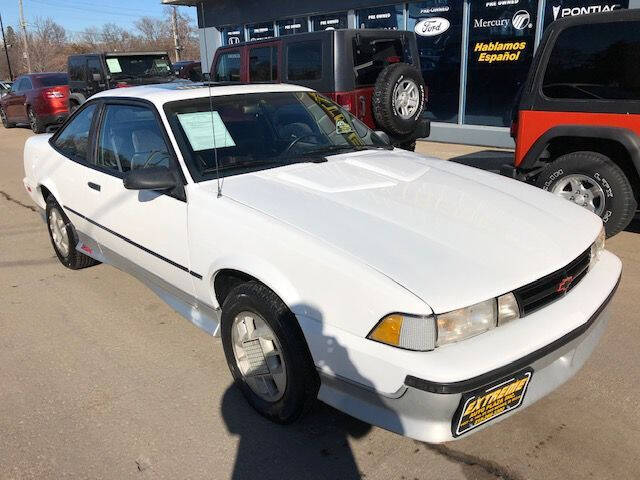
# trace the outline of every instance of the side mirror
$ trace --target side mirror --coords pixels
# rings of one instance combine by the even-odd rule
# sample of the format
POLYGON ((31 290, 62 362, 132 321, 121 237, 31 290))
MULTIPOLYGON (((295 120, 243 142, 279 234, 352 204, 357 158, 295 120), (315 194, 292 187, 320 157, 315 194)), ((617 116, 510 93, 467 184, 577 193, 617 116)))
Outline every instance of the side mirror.
POLYGON ((171 190, 179 185, 177 177, 173 171, 165 167, 151 167, 132 170, 125 175, 123 181, 125 188, 131 190, 147 190, 162 191, 171 190))
POLYGON ((376 130, 374 133, 388 145, 391 145, 391 141, 390 138, 386 132, 380 130, 376 130))
POLYGON ((101 74, 97 73, 93 73, 92 76, 92 80, 97 83, 101 82, 102 78, 101 74))

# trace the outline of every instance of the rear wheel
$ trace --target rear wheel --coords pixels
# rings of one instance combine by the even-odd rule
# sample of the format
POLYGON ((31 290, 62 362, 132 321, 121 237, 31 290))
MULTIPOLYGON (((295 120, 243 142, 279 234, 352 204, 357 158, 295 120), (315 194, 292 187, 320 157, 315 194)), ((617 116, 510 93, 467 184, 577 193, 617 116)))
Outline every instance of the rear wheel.
POLYGON ((626 228, 634 216, 637 206, 632 186, 623 171, 609 157, 596 152, 584 151, 570 153, 560 157, 546 167, 537 178, 537 185, 541 188, 555 194, 589 210, 601 217, 605 226, 607 237, 611 237, 626 228))
POLYGON ((236 384, 252 407, 265 417, 277 423, 291 423, 308 411, 315 401, 319 387, 319 379, 302 332, 294 315, 272 290, 257 282, 253 281, 236 286, 228 295, 223 303, 221 333, 226 359, 236 384))
POLYGON ((52 196, 47 199, 46 210, 47 226, 53 248, 60 262, 66 267, 75 270, 85 268, 100 263, 76 250, 78 239, 75 229, 62 209, 52 196))
POLYGON ((27 114, 28 112, 28 117, 30 126, 33 132, 37 134, 43 133, 45 131, 45 127, 41 119, 37 115, 32 108, 33 107, 28 107, 27 114))
POLYGON ((15 125, 15 123, 9 122, 5 112, 3 108, 0 108, 0 119, 5 129, 6 128, 13 128, 15 125))

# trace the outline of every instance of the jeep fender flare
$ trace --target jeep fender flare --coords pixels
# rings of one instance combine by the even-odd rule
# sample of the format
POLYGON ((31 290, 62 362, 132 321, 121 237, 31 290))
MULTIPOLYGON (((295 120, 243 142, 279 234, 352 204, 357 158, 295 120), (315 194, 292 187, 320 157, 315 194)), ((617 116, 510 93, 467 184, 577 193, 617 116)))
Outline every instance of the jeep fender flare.
POLYGON ((627 150, 636 171, 640 173, 640 139, 636 133, 628 129, 620 127, 587 126, 583 125, 565 125, 551 128, 538 138, 523 158, 517 168, 526 170, 532 168, 550 143, 556 138, 563 137, 575 137, 595 139, 604 139, 616 142, 620 144, 627 150))

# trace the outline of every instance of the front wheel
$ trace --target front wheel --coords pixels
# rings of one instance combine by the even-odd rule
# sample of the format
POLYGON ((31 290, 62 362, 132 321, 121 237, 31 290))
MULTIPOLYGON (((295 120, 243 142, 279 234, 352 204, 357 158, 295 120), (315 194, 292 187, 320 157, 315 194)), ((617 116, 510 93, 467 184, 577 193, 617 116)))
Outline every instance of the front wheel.
POLYGON ((319 387, 319 379, 303 335, 296 318, 275 293, 262 284, 253 281, 236 286, 225 299, 222 310, 221 336, 227 362, 235 382, 251 406, 263 416, 277 423, 285 424, 293 422, 308 411, 315 401, 319 387))
POLYGON ((560 157, 546 167, 537 178, 537 186, 587 209, 601 217, 605 227, 607 237, 611 237, 626 228, 634 216, 637 206, 632 186, 624 173, 608 156, 595 152, 585 151, 569 153, 560 157))

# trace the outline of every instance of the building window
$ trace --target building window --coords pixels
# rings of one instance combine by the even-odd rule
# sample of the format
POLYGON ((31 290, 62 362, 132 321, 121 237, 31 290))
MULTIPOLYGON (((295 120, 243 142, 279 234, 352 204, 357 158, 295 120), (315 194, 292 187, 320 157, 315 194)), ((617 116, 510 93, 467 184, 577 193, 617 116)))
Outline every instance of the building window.
POLYGON ((268 82, 277 80, 278 56, 278 50, 276 46, 267 46, 265 47, 259 47, 251 48, 249 52, 249 82, 268 82))
POLYGON ((526 78, 533 55, 537 6, 538 0, 521 0, 515 4, 494 0, 483 2, 470 2, 470 9, 467 80, 467 92, 464 122, 470 124, 500 126, 507 126, 511 120, 510 113, 520 88, 526 78))
POLYGON ((595 102, 602 100, 640 100, 640 39, 638 35, 638 25, 634 21, 597 24, 597 35, 594 35, 594 25, 578 25, 566 29, 558 36, 547 66, 542 87, 544 95, 551 98, 588 100, 595 102))
POLYGON ((458 122, 462 35, 462 22, 463 0, 432 0, 430 1, 409 4, 407 29, 416 33, 417 42, 422 72, 428 92, 428 99, 426 107, 427 116, 434 120, 445 122, 458 122))
POLYGON ((614 1, 602 0, 555 0, 553 1, 547 0, 545 7, 544 24, 545 28, 555 20, 569 16, 576 16, 585 14, 606 12, 618 9, 624 9, 628 8, 629 0, 618 0, 614 1))
POLYGON ((404 9, 402 4, 356 10, 357 24, 359 28, 374 28, 398 30, 399 29, 404 29, 404 9))
POLYGON ((307 18, 292 18, 289 19, 277 21, 278 35, 282 36, 299 33, 303 33, 308 32, 308 23, 307 18))
POLYGON ((319 15, 311 17, 312 27, 313 31, 329 30, 342 29, 348 28, 348 16, 347 12, 339 12, 334 14, 324 15, 319 15))
POLYGON ((291 43, 287 46, 287 79, 295 81, 310 80, 317 80, 322 78, 322 44, 321 40, 308 41, 291 43))
POLYGON ((225 27, 221 28, 222 40, 222 45, 229 45, 239 43, 245 41, 244 29, 242 25, 238 25, 234 26, 225 27))
POLYGON ((247 26, 248 34, 248 40, 251 41, 273 38, 275 36, 274 29, 274 22, 267 22, 265 23, 253 24, 247 26))

